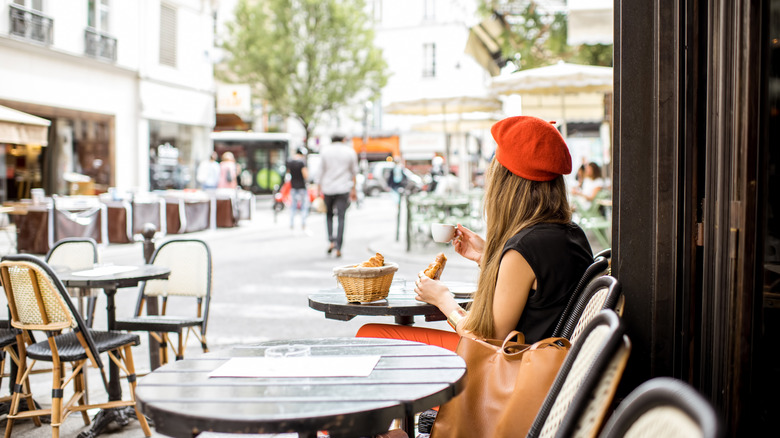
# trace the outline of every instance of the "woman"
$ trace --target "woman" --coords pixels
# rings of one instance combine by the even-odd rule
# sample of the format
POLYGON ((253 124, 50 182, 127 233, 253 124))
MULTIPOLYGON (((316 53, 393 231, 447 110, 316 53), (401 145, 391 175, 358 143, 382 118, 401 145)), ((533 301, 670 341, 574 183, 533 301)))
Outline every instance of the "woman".
POLYGON ((584 177, 582 182, 579 187, 574 187, 572 192, 577 198, 578 208, 585 210, 590 210, 593 201, 599 193, 604 187, 604 183, 602 176, 601 168, 594 162, 589 162, 585 168, 584 177))
POLYGON ((487 227, 485 239, 459 224, 452 244, 458 254, 479 264, 481 269, 474 300, 467 314, 457 303, 444 283, 420 275, 415 284, 416 299, 435 305, 446 315, 455 332, 421 328, 374 324, 363 326, 357 336, 409 339, 442 346, 454 351, 460 336, 503 339, 513 330, 522 331, 528 344, 550 336, 580 278, 593 260, 591 248, 583 231, 572 221, 563 174, 571 173, 571 158, 567 147, 559 132, 550 124, 538 118, 521 116, 504 119, 493 126, 491 132, 497 143, 496 155, 487 173, 484 211, 487 227))
POLYGON ((220 188, 237 188, 237 179, 239 171, 236 161, 232 152, 227 151, 222 154, 222 160, 220 164, 220 175, 217 187, 220 188))

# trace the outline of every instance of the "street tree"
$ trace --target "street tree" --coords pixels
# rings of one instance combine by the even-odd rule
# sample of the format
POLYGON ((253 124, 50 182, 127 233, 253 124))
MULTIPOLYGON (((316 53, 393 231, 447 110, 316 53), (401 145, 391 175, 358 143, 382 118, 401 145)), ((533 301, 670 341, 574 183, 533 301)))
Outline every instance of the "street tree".
POLYGON ((541 2, 534 0, 480 0, 480 10, 483 15, 497 14, 503 21, 505 30, 501 39, 501 47, 504 58, 510 61, 520 70, 550 65, 559 60, 590 65, 612 66, 613 46, 609 44, 584 44, 572 46, 567 43, 568 17, 563 10, 545 7, 548 2, 541 2))
POLYGON ((228 35, 223 45, 228 55, 226 68, 217 71, 217 77, 228 82, 249 83, 255 93, 266 101, 276 114, 297 119, 304 129, 307 141, 322 115, 346 106, 376 98, 387 81, 387 65, 379 48, 374 45, 374 31, 363 0, 239 0, 235 10, 235 20, 227 25, 228 35))

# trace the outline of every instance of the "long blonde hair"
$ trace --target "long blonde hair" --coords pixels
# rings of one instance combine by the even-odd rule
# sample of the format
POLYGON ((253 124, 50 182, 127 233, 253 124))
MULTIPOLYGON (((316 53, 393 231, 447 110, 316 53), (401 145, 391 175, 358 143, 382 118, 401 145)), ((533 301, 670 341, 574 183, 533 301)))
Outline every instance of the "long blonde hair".
POLYGON ((571 209, 568 202, 565 182, 562 175, 550 181, 532 181, 515 175, 494 159, 486 175, 486 190, 484 198, 484 215, 487 226, 485 246, 481 261, 481 269, 476 294, 463 327, 477 336, 487 338, 494 337, 494 325, 493 304, 499 267, 505 243, 523 229, 539 223, 569 223, 571 219, 571 209))

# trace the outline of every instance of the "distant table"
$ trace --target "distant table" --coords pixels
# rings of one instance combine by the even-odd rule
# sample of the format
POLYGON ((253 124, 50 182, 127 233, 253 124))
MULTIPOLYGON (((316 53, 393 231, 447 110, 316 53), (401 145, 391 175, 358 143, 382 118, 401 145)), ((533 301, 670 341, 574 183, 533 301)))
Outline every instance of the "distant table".
MULTIPOLYGON (((64 286, 79 288, 102 288, 107 298, 107 327, 109 331, 114 330, 116 318, 115 295, 118 289, 138 286, 139 282, 155 279, 166 279, 170 274, 170 269, 161 266, 151 265, 142 265, 138 266, 128 267, 127 271, 97 275, 77 275, 80 271, 74 271, 55 266, 52 267, 64 286)), ((128 416, 134 416, 134 410, 130 407, 101 410, 94 418, 93 426, 90 431, 82 432, 78 438, 89 438, 99 435, 113 420, 122 425, 126 424, 128 416)), ((120 400, 122 392, 120 382, 119 369, 113 361, 109 361, 109 401, 120 400)), ((113 266, 104 266, 106 271, 113 266)), ((117 269, 122 268, 116 265, 117 269)))
MULTIPOLYGON (((436 306, 416 300, 416 295, 412 287, 404 287, 392 285, 387 298, 382 300, 366 303, 348 303, 344 290, 340 288, 325 289, 308 296, 309 307, 324 312, 326 318, 344 321, 348 321, 359 315, 368 316, 394 316, 396 324, 409 325, 414 324, 414 316, 423 315, 426 321, 433 321, 446 320, 446 316, 442 314, 436 306)), ((447 283, 452 289, 467 290, 476 290, 476 284, 462 282, 452 282, 447 283)), ((456 295, 455 301, 463 308, 472 301, 468 295, 456 295)))
POLYGON ((458 355, 443 348, 401 340, 362 338, 329 338, 268 342, 254 346, 238 347, 169 363, 140 379, 136 388, 136 398, 143 412, 152 419, 157 432, 172 437, 194 437, 205 431, 224 433, 298 433, 300 437, 315 437, 318 430, 326 430, 332 438, 369 436, 386 431, 394 418, 407 418, 405 427, 409 436, 413 437, 413 414, 447 402, 461 391, 465 382, 465 363, 458 355), (351 356, 377 355, 381 358, 369 376, 361 377, 209 377, 210 373, 234 357, 262 357, 267 347, 284 344, 303 344, 311 346, 311 356, 351 356))

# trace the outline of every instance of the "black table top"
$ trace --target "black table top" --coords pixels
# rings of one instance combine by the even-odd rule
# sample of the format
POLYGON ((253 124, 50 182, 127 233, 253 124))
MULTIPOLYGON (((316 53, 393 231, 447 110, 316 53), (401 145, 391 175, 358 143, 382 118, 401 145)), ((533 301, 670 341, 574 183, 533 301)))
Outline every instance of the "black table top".
POLYGON ((368 436, 386 431, 394 418, 402 418, 410 412, 420 412, 448 401, 461 390, 465 381, 465 363, 458 355, 445 349, 409 341, 365 338, 329 338, 288 341, 273 341, 250 347, 238 347, 167 364, 139 380, 135 395, 144 413, 154 421, 156 432, 174 437, 192 437, 203 431, 230 433, 298 433, 302 436, 315 436, 317 430, 327 430, 332 437, 351 437, 368 436), (233 357, 262 357, 267 346, 302 343, 311 346, 311 356, 337 356, 380 355, 380 361, 368 377, 276 377, 210 378, 208 374, 233 357))
MULTIPOLYGON (((65 286, 70 287, 99 288, 104 288, 108 286, 119 288, 136 286, 139 282, 154 279, 166 279, 170 274, 170 269, 162 266, 150 265, 140 265, 136 266, 132 266, 134 269, 116 273, 104 275, 87 276, 75 275, 73 274, 84 270, 73 271, 69 269, 57 266, 52 267, 59 278, 65 286)), ((106 266, 106 268, 111 268, 111 266, 106 266)))
MULTIPOLYGON (((358 315, 369 316, 393 316, 397 319, 406 318, 403 323, 413 322, 413 316, 424 315, 428 321, 441 320, 447 319, 435 306, 415 299, 416 295, 411 287, 399 287, 395 285, 391 287, 387 299, 366 303, 349 303, 342 288, 335 288, 323 290, 308 296, 309 307, 324 312, 329 319, 350 320, 358 315)), ((476 285, 459 282, 451 282, 450 287, 464 290, 471 288, 476 291, 476 285)), ((474 300, 465 296, 456 294, 455 301, 463 307, 474 300)))

